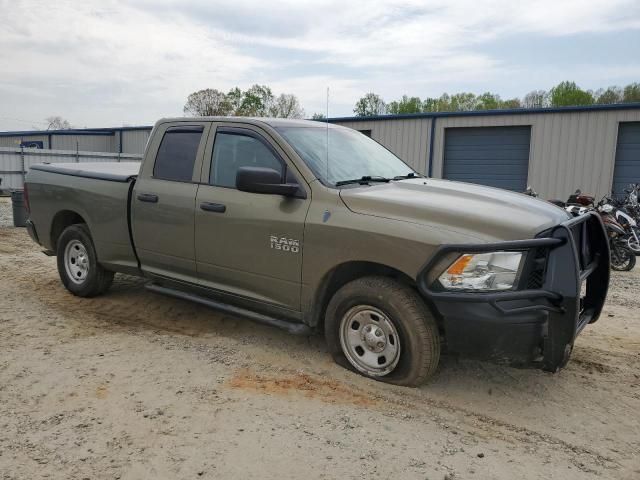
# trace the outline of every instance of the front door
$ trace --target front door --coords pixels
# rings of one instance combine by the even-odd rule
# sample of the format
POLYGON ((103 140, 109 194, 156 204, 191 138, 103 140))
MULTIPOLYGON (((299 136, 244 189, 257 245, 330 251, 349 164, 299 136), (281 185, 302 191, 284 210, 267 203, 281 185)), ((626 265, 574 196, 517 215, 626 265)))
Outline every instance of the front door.
POLYGON ((282 150, 258 127, 247 125, 240 128, 235 124, 213 126, 203 166, 202 183, 197 194, 195 216, 195 245, 198 276, 208 287, 224 291, 245 298, 296 311, 300 310, 300 299, 304 224, 310 201, 310 195, 305 199, 241 192, 234 187, 238 168, 247 166, 273 168, 280 172, 283 180, 298 182, 307 193, 308 187, 282 150))
POLYGON ((185 281, 197 281, 195 258, 194 231, 194 218, 195 202, 209 127, 209 122, 176 122, 160 125, 148 149, 146 160, 135 186, 132 198, 132 231, 135 247, 143 270, 150 273, 185 281))

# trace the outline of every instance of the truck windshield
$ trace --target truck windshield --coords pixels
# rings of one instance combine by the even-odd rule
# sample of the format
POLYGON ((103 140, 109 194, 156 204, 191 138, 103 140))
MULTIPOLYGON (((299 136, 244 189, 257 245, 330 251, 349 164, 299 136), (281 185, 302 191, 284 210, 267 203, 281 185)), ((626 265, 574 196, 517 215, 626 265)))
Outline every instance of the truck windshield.
POLYGON ((326 183, 334 186, 361 179, 362 183, 366 183, 368 179, 392 179, 410 178, 418 175, 410 167, 388 150, 370 138, 354 130, 333 127, 328 129, 315 127, 278 127, 277 130, 296 151, 318 178, 322 179, 326 183))

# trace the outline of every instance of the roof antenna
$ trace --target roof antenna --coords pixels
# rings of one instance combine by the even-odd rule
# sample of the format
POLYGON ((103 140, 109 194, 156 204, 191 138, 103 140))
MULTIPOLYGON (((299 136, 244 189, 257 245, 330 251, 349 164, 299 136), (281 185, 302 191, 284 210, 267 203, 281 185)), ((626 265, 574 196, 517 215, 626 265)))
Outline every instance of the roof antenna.
POLYGON ((327 87, 326 100, 326 175, 327 183, 329 180, 329 87, 327 87))

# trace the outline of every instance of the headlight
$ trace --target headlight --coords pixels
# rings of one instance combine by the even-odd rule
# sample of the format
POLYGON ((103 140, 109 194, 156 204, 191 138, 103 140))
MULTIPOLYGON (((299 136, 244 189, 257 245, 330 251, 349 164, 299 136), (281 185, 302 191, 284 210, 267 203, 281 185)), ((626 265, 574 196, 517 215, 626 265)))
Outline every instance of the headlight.
POLYGON ((523 252, 493 252, 478 254, 464 254, 451 264, 439 278, 441 285, 448 290, 465 290, 490 291, 511 289, 516 283, 523 258, 523 252))

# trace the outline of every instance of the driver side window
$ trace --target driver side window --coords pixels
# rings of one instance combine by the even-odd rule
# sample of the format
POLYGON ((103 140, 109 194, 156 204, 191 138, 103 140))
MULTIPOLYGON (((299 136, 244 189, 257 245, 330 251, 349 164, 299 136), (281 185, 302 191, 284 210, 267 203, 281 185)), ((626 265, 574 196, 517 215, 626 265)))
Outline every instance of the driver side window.
POLYGON ((236 132, 224 131, 216 133, 209 179, 209 184, 217 186, 235 188, 236 184, 236 175, 239 168, 244 167, 260 167, 273 169, 283 174, 284 168, 283 163, 265 142, 251 135, 236 132))

